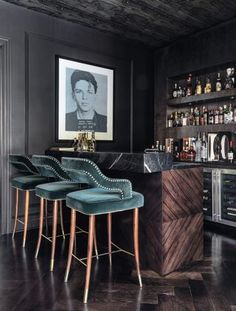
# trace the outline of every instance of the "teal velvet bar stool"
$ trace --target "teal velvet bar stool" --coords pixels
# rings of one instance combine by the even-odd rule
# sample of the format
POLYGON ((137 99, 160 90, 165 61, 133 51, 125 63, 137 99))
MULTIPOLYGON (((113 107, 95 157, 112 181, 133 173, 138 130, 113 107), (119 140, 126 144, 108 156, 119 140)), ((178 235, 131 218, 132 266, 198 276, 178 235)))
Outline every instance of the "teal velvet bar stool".
MULTIPOLYGON (((53 157, 49 156, 39 155, 33 155, 32 160, 33 163, 40 173, 44 176, 57 178, 60 181, 43 184, 37 186, 35 192, 36 190, 36 195, 40 197, 40 221, 39 228, 38 241, 35 256, 37 259, 41 243, 41 238, 44 237, 43 232, 43 228, 44 200, 53 201, 53 221, 52 240, 48 239, 52 242, 50 267, 50 271, 53 271, 54 267, 54 262, 56 242, 57 232, 58 205, 58 202, 62 207, 62 201, 66 199, 67 194, 74 191, 83 189, 88 188, 87 184, 72 180, 67 173, 63 168, 58 160, 53 157)), ((80 232, 87 232, 81 229, 80 232)))
POLYGON ((93 238, 95 227, 95 217, 98 215, 102 215, 107 214, 108 220, 108 249, 110 264, 111 262, 112 246, 123 252, 123 250, 111 241, 111 231, 112 213, 121 212, 129 210, 133 210, 133 228, 134 254, 133 254, 126 251, 124 252, 134 256, 140 287, 142 287, 142 283, 140 271, 139 258, 139 242, 138 235, 139 213, 139 208, 144 205, 144 198, 142 194, 132 191, 132 185, 130 181, 125 179, 119 179, 109 178, 102 174, 102 173, 95 163, 90 160, 81 158, 62 158, 62 164, 71 178, 80 182, 86 182, 92 185, 92 188, 80 191, 69 193, 66 198, 66 204, 71 210, 71 219, 70 240, 67 264, 65 276, 65 282, 67 282, 72 260, 76 222, 76 212, 78 212, 89 216, 89 231, 87 251, 87 264, 85 285, 83 303, 87 303, 90 280, 92 258, 93 238))
POLYGON ((30 156, 23 155, 11 154, 9 157, 9 162, 19 171, 24 175, 19 176, 11 178, 11 186, 16 189, 15 215, 13 231, 12 238, 14 239, 15 234, 18 222, 24 225, 23 234, 23 242, 22 246, 25 247, 27 235, 28 221, 29 208, 30 202, 30 192, 34 191, 36 186, 40 184, 45 183, 50 180, 46 177, 41 176, 37 170, 32 163, 30 156), (21 192, 25 193, 24 221, 18 218, 19 204, 19 193, 21 192))

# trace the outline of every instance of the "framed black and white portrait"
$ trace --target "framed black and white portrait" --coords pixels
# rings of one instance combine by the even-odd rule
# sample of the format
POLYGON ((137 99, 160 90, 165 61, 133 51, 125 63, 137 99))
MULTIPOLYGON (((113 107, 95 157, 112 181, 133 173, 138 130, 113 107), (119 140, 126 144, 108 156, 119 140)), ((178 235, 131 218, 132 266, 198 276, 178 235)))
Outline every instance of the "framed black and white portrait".
POLYGON ((96 136, 96 140, 113 140, 113 96, 114 70, 100 66, 58 57, 57 104, 57 140, 72 140, 80 132, 86 132, 95 131, 96 136))

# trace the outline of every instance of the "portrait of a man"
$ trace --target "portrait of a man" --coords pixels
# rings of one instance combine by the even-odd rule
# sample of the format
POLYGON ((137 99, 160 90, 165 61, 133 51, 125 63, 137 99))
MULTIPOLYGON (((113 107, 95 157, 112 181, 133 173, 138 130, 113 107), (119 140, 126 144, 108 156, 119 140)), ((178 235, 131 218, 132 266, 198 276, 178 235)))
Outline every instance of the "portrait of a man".
POLYGON ((71 76, 71 80, 72 96, 76 104, 76 110, 72 112, 66 113, 66 126, 65 124, 66 131, 92 130, 96 132, 107 132, 107 116, 100 114, 96 111, 96 98, 98 89, 98 85, 94 75, 89 72, 78 70, 74 70, 71 76))
POLYGON ((78 132, 90 132, 94 131, 96 135, 96 140, 113 140, 113 97, 114 69, 109 68, 58 57, 58 90, 57 113, 57 134, 58 140, 73 140, 78 134, 78 132))

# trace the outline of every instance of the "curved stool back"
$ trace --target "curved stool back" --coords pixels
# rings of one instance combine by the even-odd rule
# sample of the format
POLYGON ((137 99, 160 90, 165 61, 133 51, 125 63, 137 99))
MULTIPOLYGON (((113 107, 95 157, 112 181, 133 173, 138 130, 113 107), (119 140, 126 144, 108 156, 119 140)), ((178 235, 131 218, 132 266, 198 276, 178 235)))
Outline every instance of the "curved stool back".
MULTIPOLYGON (((139 262, 138 221, 138 209, 144 205, 144 200, 143 195, 132 190, 132 185, 130 181, 126 179, 116 179, 107 177, 103 174, 95 163, 88 159, 78 158, 62 158, 62 164, 69 176, 73 179, 91 183, 94 187, 84 190, 70 193, 67 195, 66 202, 67 206, 71 208, 71 224, 70 241, 66 271, 65 276, 65 282, 67 282, 73 255, 73 250, 76 221, 76 212, 80 212, 89 216, 89 233, 87 253, 87 264, 85 285, 83 303, 87 303, 90 280, 93 243, 93 236, 95 229, 95 219, 96 215, 106 214, 108 223, 108 250, 110 265, 111 263, 112 246, 117 249, 113 252, 122 251, 134 256, 140 287, 142 287, 142 283, 139 262), (128 210, 133 210, 133 228, 134 254, 127 251, 123 250, 111 241, 111 237, 112 213, 126 211, 128 210)), ((83 258, 78 260, 83 262, 83 258)), ((74 258, 78 258, 74 254, 74 258)))
POLYGON ((15 216, 13 232, 12 238, 14 238, 18 222, 24 225, 23 242, 23 247, 25 247, 27 231, 28 223, 29 202, 30 196, 30 191, 34 191, 36 186, 41 183, 44 183, 48 181, 48 178, 42 177, 39 173, 34 165, 33 165, 30 157, 25 155, 13 154, 9 154, 9 162, 19 171, 24 175, 11 178, 11 183, 12 187, 16 189, 16 197, 15 216), (19 192, 22 191, 25 193, 25 202, 24 221, 22 221, 18 218, 19 202, 19 192))
MULTIPOLYGON (((35 256, 37 258, 41 244, 41 240, 42 236, 45 237, 43 234, 43 228, 44 200, 48 200, 53 201, 53 223, 52 238, 48 240, 52 242, 50 267, 50 271, 53 271, 54 267, 54 262, 55 252, 57 233, 58 204, 59 201, 60 206, 61 226, 63 238, 65 238, 64 229, 62 225, 62 201, 66 199, 66 195, 71 192, 87 188, 87 185, 81 184, 77 181, 73 181, 62 166, 60 162, 56 159, 54 157, 42 155, 33 155, 32 159, 33 163, 41 174, 44 176, 57 178, 56 182, 49 183, 37 186, 36 189, 36 195, 40 197, 41 204, 40 205, 40 221, 39 228, 38 241, 35 256)), ((81 230, 78 232, 87 232, 79 228, 81 230)))

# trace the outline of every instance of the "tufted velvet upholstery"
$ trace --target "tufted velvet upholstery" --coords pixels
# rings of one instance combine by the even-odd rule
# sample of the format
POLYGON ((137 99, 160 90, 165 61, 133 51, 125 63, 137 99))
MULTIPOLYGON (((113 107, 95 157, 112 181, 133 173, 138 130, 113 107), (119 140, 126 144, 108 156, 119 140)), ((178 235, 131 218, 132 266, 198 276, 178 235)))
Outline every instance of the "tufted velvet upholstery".
POLYGON ((14 154, 10 154, 12 155, 9 155, 9 163, 10 163, 17 169, 22 172, 30 174, 38 174, 38 172, 34 165, 32 164, 30 156, 14 154))
POLYGON ((78 182, 87 183, 92 187, 101 188, 114 191, 120 194, 121 198, 132 198, 132 185, 130 181, 126 179, 119 179, 111 178, 107 177, 103 174, 95 163, 88 159, 80 158, 71 158, 63 157, 62 160, 62 165, 72 180, 77 180, 78 182))
POLYGON ((71 179, 61 165, 61 163, 56 159, 54 157, 41 155, 33 155, 32 160, 32 161, 34 165, 38 170, 42 176, 49 177, 53 177, 58 180, 71 180, 71 179))

